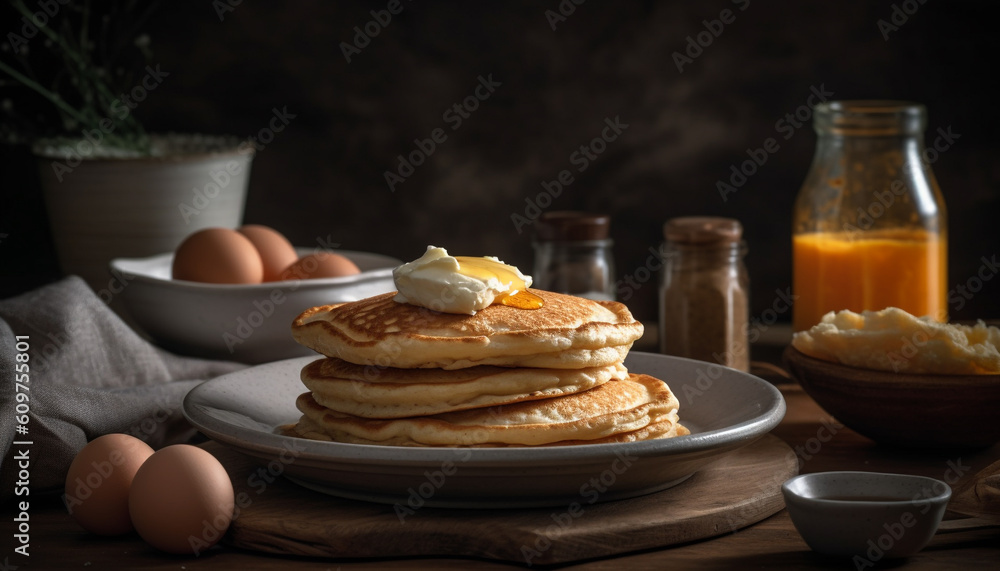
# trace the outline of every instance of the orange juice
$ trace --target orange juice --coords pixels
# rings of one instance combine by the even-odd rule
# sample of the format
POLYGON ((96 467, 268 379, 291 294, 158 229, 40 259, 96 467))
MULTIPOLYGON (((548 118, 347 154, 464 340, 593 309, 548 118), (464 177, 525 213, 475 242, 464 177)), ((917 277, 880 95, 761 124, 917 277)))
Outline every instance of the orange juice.
POLYGON ((946 240, 933 233, 919 230, 892 230, 857 234, 839 233, 814 233, 798 234, 793 237, 793 290, 796 297, 793 312, 793 327, 796 332, 807 329, 819 322, 825 313, 847 309, 857 312, 865 310, 880 310, 890 306, 897 307, 917 316, 929 315, 940 322, 947 319, 946 295, 947 285, 946 240))

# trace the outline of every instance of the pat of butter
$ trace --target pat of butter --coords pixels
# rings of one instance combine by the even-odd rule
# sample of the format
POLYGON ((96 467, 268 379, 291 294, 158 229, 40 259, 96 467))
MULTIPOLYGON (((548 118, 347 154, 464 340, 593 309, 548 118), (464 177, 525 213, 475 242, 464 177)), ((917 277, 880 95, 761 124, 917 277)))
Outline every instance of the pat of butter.
POLYGON ((472 315, 502 298, 507 298, 530 287, 532 278, 521 273, 516 267, 505 264, 494 257, 471 258, 450 256, 445 249, 428 245, 426 252, 418 259, 398 267, 392 272, 397 292, 394 301, 408 303, 441 312, 472 315))

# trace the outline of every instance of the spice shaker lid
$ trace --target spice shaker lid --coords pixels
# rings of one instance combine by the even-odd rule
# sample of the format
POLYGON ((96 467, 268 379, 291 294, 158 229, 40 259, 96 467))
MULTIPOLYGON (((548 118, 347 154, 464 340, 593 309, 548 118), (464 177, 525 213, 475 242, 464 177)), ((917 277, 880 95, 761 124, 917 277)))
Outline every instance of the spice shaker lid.
POLYGON ((541 241, 572 241, 603 240, 609 237, 610 218, 608 215, 598 214, 579 211, 554 211, 543 213, 536 222, 536 238, 541 241))
POLYGON ((680 217, 668 220, 663 227, 664 236, 669 242, 697 245, 718 245, 740 241, 742 237, 742 225, 738 220, 721 217, 680 217))

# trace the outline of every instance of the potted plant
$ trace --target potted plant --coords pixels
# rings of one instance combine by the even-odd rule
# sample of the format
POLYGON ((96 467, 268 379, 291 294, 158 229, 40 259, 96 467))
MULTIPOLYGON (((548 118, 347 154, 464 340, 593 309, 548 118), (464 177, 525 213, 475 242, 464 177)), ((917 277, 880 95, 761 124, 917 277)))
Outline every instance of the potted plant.
POLYGON ((131 2, 125 9, 111 5, 105 14, 94 13, 90 1, 42 2, 31 8, 22 0, 11 0, 9 10, 17 15, 14 30, 8 34, 0 52, 0 102, 6 118, 0 126, 0 136, 6 144, 29 144, 36 159, 60 266, 64 273, 80 275, 97 290, 108 285, 110 260, 115 257, 138 257, 172 251, 187 234, 209 226, 237 227, 241 221, 254 148, 234 137, 183 134, 148 134, 133 112, 173 73, 152 61, 149 36, 134 33, 151 12, 152 5, 140 13, 130 10, 140 3, 131 2))

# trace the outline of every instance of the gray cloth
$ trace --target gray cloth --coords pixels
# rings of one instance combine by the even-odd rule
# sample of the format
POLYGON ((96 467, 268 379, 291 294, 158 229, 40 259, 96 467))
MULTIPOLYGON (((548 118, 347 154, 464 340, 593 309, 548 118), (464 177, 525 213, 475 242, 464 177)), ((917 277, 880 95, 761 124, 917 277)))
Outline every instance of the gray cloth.
POLYGON ((236 363, 179 357, 154 346, 138 335, 102 302, 80 278, 71 277, 20 296, 0 301, 0 444, 2 448, 0 471, 0 505, 13 496, 19 471, 15 456, 28 450, 31 494, 62 489, 71 460, 87 442, 105 433, 129 433, 144 440, 154 448, 190 439, 195 434, 179 409, 186 392, 206 379, 246 366, 236 363), (26 389, 30 399, 18 412, 17 336, 28 336, 28 383, 21 383, 21 393, 26 389), (29 406, 27 434, 15 433, 25 405, 29 406), (32 445, 12 445, 16 441, 31 441, 32 445))

